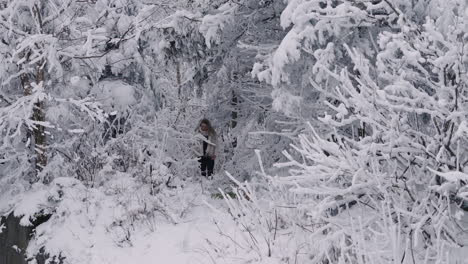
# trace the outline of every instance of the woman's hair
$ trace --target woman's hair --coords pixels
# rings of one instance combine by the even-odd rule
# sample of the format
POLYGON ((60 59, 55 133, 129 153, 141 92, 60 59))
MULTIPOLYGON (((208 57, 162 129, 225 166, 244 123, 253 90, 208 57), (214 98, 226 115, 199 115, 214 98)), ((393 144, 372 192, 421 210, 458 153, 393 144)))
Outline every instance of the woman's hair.
POLYGON ((201 124, 203 124, 207 125, 208 129, 208 132, 211 134, 216 135, 216 133, 212 126, 211 127, 211 123, 208 119, 204 118, 205 119, 202 119, 199 123, 197 130, 198 130, 201 124))

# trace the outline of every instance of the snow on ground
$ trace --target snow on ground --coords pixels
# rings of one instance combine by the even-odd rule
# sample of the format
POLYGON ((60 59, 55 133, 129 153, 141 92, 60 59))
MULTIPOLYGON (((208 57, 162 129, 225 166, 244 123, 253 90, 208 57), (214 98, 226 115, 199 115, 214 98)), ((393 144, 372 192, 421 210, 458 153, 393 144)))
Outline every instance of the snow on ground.
POLYGON ((194 212, 183 222, 177 224, 167 223, 159 223, 154 231, 142 230, 137 231, 134 235, 132 246, 119 248, 111 241, 89 249, 89 264, 104 264, 151 263, 174 263, 172 264, 211 263, 207 255, 206 238, 215 237, 217 231, 212 222, 213 213, 201 200, 196 202, 194 212))
MULTIPOLYGON (((216 174, 217 179, 212 181, 197 178, 181 180, 176 184, 182 188, 168 189, 161 196, 143 195, 147 190, 132 179, 118 174, 106 179, 104 186, 89 188, 73 178, 59 178, 47 186, 38 184, 23 197, 16 200, 15 214, 22 217, 22 224, 28 225, 30 217, 34 218, 35 212, 55 212, 51 219, 36 228, 36 234, 28 249, 30 254, 44 247, 53 255, 61 254, 66 257, 65 264, 116 264, 139 263, 198 264, 204 263, 231 264, 247 263, 268 264, 284 263, 279 256, 288 255, 287 251, 297 247, 298 238, 290 235, 291 230, 279 231, 274 250, 275 256, 270 257, 262 256, 254 249, 249 249, 248 234, 237 228, 230 215, 224 200, 218 198, 217 187, 227 188, 226 179, 216 174), (157 212, 146 219, 143 212, 157 212), (158 211, 165 207, 168 211, 158 211)), ((451 250, 452 263, 464 263, 459 261, 468 258, 467 251, 462 248, 451 250)), ((266 247, 261 243, 264 237, 260 234, 254 234, 258 251, 265 251, 266 247)), ((468 226, 468 214, 464 214, 459 223, 463 226, 468 226)))
POLYGON ((165 194, 155 195, 148 195, 148 186, 140 185, 131 178, 123 175, 115 175, 107 179, 104 186, 89 188, 76 179, 65 177, 56 179, 49 185, 38 184, 16 200, 15 215, 22 218, 22 225, 30 225, 29 219, 34 218, 37 212, 52 213, 52 217, 48 221, 36 227, 36 233, 28 248, 28 254, 32 255, 44 246, 51 255, 61 255, 66 257, 65 263, 74 264, 108 264, 153 263, 188 264, 203 263, 239 263, 234 254, 230 253, 230 257, 219 258, 220 254, 216 250, 226 238, 220 235, 219 231, 237 233, 235 226, 227 212, 227 207, 224 201, 213 196, 220 184, 219 180, 210 181, 203 179, 188 179, 180 184, 185 187, 171 190, 167 189, 165 194))

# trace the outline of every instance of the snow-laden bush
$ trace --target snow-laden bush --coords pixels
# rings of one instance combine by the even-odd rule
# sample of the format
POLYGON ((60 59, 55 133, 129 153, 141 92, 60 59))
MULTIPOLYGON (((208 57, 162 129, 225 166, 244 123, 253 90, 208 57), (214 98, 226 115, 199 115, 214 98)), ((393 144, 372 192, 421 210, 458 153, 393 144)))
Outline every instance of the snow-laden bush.
POLYGON ((95 261, 99 258, 99 250, 106 248, 128 247, 133 245, 136 234, 144 231, 148 232, 156 230, 161 220, 167 219, 174 221, 178 217, 172 214, 174 208, 170 208, 166 205, 162 196, 151 195, 151 185, 143 184, 136 179, 122 173, 113 173, 108 175, 103 185, 97 188, 89 188, 80 181, 72 178, 61 177, 56 179, 47 186, 40 183, 35 184, 29 192, 16 200, 13 210, 15 216, 21 217, 21 225, 29 225, 31 220, 41 215, 52 215, 49 220, 35 228, 34 234, 28 247, 28 255, 32 257, 42 249, 51 256, 60 256, 65 259, 63 263, 89 263, 95 261))
MULTIPOLYGON (((28 248, 28 255, 33 256, 42 250, 52 257, 56 256, 65 257, 64 263, 95 263, 103 255, 98 252, 103 248, 132 247, 149 233, 156 231, 162 223, 178 223, 191 208, 191 202, 198 193, 185 193, 181 188, 185 180, 195 177, 198 171, 198 163, 190 148, 196 141, 193 136, 193 127, 175 128, 170 126, 178 112, 168 110, 156 113, 150 100, 145 93, 127 84, 127 89, 134 89, 135 99, 131 105, 115 105, 111 108, 115 100, 110 100, 112 93, 107 98, 110 103, 101 105, 107 111, 115 110, 103 123, 85 123, 72 139, 62 138, 59 133, 55 139, 64 141, 62 146, 55 146, 47 166, 42 173, 47 174, 52 181, 47 184, 41 182, 35 183, 28 189, 15 192, 11 187, 8 189, 9 199, 2 199, 0 211, 7 213, 12 212, 23 219, 22 224, 27 225, 30 220, 40 215, 52 215, 49 220, 37 227, 28 248)), ((122 81, 111 81, 106 84, 111 89, 122 85, 122 81)), ((67 111, 62 111, 63 117, 67 117, 67 111)))
POLYGON ((283 152, 289 161, 277 164, 278 168, 289 168, 288 175, 266 176, 268 193, 253 183, 246 185, 238 183, 242 192, 237 194, 238 202, 229 201, 233 217, 247 235, 249 247, 243 247, 244 251, 258 253, 251 260, 262 264, 271 260, 298 263, 460 263, 465 258, 459 254, 467 247, 465 240, 467 199, 468 160, 465 146, 468 142, 466 120, 467 112, 467 61, 466 52, 467 7, 465 1, 441 1, 433 0, 423 7, 422 2, 380 1, 359 4, 352 1, 291 1, 283 14, 282 21, 290 26, 288 35, 268 63, 269 69, 255 72, 264 80, 282 88, 289 79, 286 65, 297 63, 303 49, 314 48, 321 51, 335 42, 336 49, 313 53, 312 70, 317 75, 310 78, 311 85, 321 92, 329 109, 319 120, 329 128, 330 134, 318 133, 316 128, 311 126, 303 131, 290 150, 283 152), (370 50, 360 43, 361 35, 346 39, 357 31, 367 31, 370 50), (284 251, 284 240, 293 241, 295 250, 284 251), (390 26, 377 28, 368 19, 390 26), (275 228, 276 219, 283 219, 284 225, 275 228), (291 209, 278 214, 278 209, 285 207, 291 209), (302 233, 296 231, 298 226, 303 228, 302 233), (283 238, 273 234, 286 234, 283 238), (335 34, 343 36, 337 39, 335 34), (303 252, 296 255, 291 252, 303 252))
POLYGON ((103 118, 101 122, 86 122, 80 119, 73 119, 76 115, 74 108, 62 108, 58 105, 51 108, 49 117, 60 127, 80 127, 66 131, 50 131, 56 143, 50 146, 48 164, 40 173, 50 179, 45 185, 42 181, 28 187, 17 179, 12 183, 7 181, 9 177, 3 177, 5 191, 1 193, 0 212, 7 214, 11 212, 23 218, 22 224, 27 225, 29 220, 39 215, 52 215, 49 220, 37 227, 28 250, 30 257, 43 249, 50 256, 59 256, 67 258, 64 263, 92 263, 99 254, 95 251, 95 256, 86 255, 83 250, 94 245, 101 248, 107 244, 112 247, 131 247, 137 239, 141 239, 141 234, 156 231, 160 223, 177 223, 190 209, 190 202, 197 193, 183 193, 180 189, 185 180, 197 176, 198 162, 190 147, 198 141, 194 137, 193 116, 179 121, 193 122, 192 126, 173 127, 177 112, 168 110, 156 112, 152 98, 147 92, 120 80, 109 79, 91 88, 94 97, 100 99, 103 118), (65 245, 62 241, 68 241, 65 245))

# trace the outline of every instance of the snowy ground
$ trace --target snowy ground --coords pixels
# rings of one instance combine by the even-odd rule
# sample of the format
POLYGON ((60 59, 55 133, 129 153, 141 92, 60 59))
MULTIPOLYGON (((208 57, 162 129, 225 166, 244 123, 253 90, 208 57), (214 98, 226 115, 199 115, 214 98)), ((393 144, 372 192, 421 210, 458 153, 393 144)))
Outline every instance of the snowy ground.
MULTIPOLYGON (((242 232, 236 226, 228 212, 228 207, 223 199, 219 199, 217 187, 228 188, 228 180, 218 175, 216 180, 187 179, 178 183, 179 189, 165 189, 163 197, 150 195, 130 178, 118 174, 106 180, 104 187, 87 188, 78 181, 71 178, 60 178, 49 185, 38 185, 21 198, 12 201, 15 205, 15 211, 18 216, 23 215, 22 223, 27 224, 33 213, 49 209, 54 211, 53 217, 45 223, 37 227, 36 234, 28 249, 30 253, 38 252, 39 248, 44 247, 53 255, 61 255, 66 257, 65 264, 112 264, 145 263, 191 264, 206 263, 224 264, 253 263, 272 264, 285 263, 280 256, 287 256, 291 248, 295 249, 302 240, 299 236, 290 236, 291 229, 279 232, 273 250, 277 254, 267 258, 265 254, 261 255, 247 243, 243 243, 250 232, 242 232), (148 207, 148 204, 158 204, 158 198, 165 202, 164 206, 171 210, 163 213, 148 207), (141 218, 142 212, 158 212, 147 219, 141 218)), ((451 263, 459 264, 468 258, 465 248, 451 250, 451 263)), ((262 234, 254 234, 258 251, 265 253, 266 249, 262 243, 262 234)), ((468 226, 466 213, 459 225, 468 226)), ((311 243, 310 246, 320 246, 320 243, 311 243)), ((306 259, 296 263, 307 263, 306 259)))
POLYGON ((61 255, 66 257, 66 263, 77 264, 108 264, 153 263, 187 264, 192 263, 239 263, 224 258, 220 259, 216 249, 223 238, 219 235, 219 231, 235 233, 235 226, 227 212, 227 207, 222 199, 212 197, 221 183, 219 179, 212 181, 196 179, 190 179, 183 183, 185 187, 167 191, 163 199, 165 208, 172 209, 161 213, 145 205, 158 203, 158 196, 142 195, 143 190, 129 178, 123 177, 108 180, 107 185, 100 188, 86 188, 78 181, 71 178, 59 178, 49 186, 37 186, 16 202, 15 215, 22 216, 22 223, 27 225, 29 220, 37 212, 49 209, 54 211, 51 219, 37 227, 35 236, 28 247, 29 255, 44 246, 52 255, 61 255), (141 218, 141 210, 157 212, 150 218, 141 218))
POLYGON ((98 247, 90 249, 90 256, 92 256, 89 263, 104 264, 151 263, 171 263, 175 264, 202 263, 210 263, 206 240, 212 237, 216 237, 217 229, 213 222, 213 211, 203 203, 203 196, 199 200, 195 202, 193 211, 179 224, 163 223, 158 224, 154 232, 148 232, 143 230, 135 234, 133 246, 122 248, 117 248, 113 242, 106 245, 102 244, 98 247))
MULTIPOLYGON (((204 264, 208 263, 223 264, 237 264, 242 263, 271 264, 286 263, 281 256, 287 256, 299 246, 304 250, 304 258, 315 246, 320 247, 322 239, 316 239, 307 245, 312 248, 304 247, 308 234, 298 227, 299 232, 290 234, 294 229, 280 230, 273 246, 273 256, 266 257, 266 247, 262 243, 266 237, 255 233, 255 226, 249 226, 250 232, 242 232, 247 228, 237 228, 230 215, 225 201, 219 198, 217 187, 228 190, 230 181, 225 176, 217 175, 215 180, 210 181, 194 177, 174 184, 180 188, 164 189, 159 195, 149 195, 148 186, 139 184, 132 178, 117 173, 105 179, 102 186, 89 188, 73 178, 59 178, 49 185, 38 185, 17 199, 0 199, 14 205, 16 216, 23 216, 21 224, 28 224, 30 218, 37 212, 50 210, 54 212, 51 219, 37 227, 35 236, 27 250, 31 253, 39 252, 39 248, 44 247, 53 255, 61 255, 66 257, 65 264, 122 264, 133 263, 204 264), (251 234, 250 230, 254 233, 256 250, 244 238, 251 234), (141 217, 146 212, 157 212, 147 219, 141 217), (159 212, 158 205, 169 210, 159 212), (153 209, 152 204, 157 204, 153 209)), ((467 263, 468 253, 465 247, 450 250, 450 261, 445 263, 462 264, 467 263)), ((468 214, 460 214, 460 242, 466 245, 468 241, 464 239, 468 222, 468 214)), ((303 259, 294 263, 308 263, 308 259, 303 259)), ((233 210, 234 215, 239 215, 233 210)))

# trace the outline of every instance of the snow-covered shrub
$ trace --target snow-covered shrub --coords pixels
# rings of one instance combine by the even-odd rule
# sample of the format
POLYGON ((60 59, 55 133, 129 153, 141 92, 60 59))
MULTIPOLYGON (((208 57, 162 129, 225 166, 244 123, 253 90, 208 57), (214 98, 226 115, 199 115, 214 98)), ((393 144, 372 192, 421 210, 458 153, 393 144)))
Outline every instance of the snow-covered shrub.
POLYGON ((36 228, 28 249, 28 253, 31 257, 39 252, 41 248, 51 256, 60 256, 65 258, 63 263, 89 263, 99 258, 99 250, 113 245, 123 247, 131 246, 134 241, 134 234, 140 230, 156 230, 158 219, 164 219, 171 216, 167 207, 160 198, 150 194, 150 185, 138 183, 138 180, 121 173, 114 173, 106 178, 106 182, 98 188, 88 188, 81 181, 71 178, 60 177, 56 179, 48 185, 38 183, 25 195, 16 200, 13 210, 14 214, 22 219, 21 224, 28 225, 29 221, 40 215, 51 215, 50 219, 36 228), (89 251, 89 247, 97 250, 89 251))
MULTIPOLYGON (((277 262, 285 258, 302 263, 459 263, 464 258, 453 253, 465 246, 462 232, 467 210, 466 183, 468 179, 466 145, 468 140, 466 128, 467 61, 466 54, 467 5, 464 1, 433 1, 427 2, 379 1, 360 3, 353 1, 291 1, 283 13, 282 21, 285 27, 290 26, 288 34, 262 70, 261 66, 254 67, 254 74, 282 90, 291 82, 289 65, 299 64, 303 51, 313 54, 310 84, 323 95, 324 103, 330 109, 319 119, 331 131, 325 135, 312 126, 303 131, 290 150, 283 152, 288 161, 276 164, 277 168, 288 168, 290 173, 266 178, 269 186, 270 203, 260 204, 252 198, 229 202, 241 229, 249 231, 252 246, 260 238, 267 239, 272 236, 263 235, 275 218, 273 212, 286 204, 292 209, 281 217, 287 224, 282 227, 281 232, 289 232, 289 239, 300 242, 294 245, 297 250, 306 248, 302 259, 286 254, 272 255, 277 262), (301 226, 308 235, 304 241, 294 230, 294 226, 301 226), (358 34, 351 38, 355 32, 367 32, 368 39, 358 34), (377 28, 371 21, 386 24, 377 28)), ((253 258, 257 262, 265 261, 271 250, 264 243, 257 251, 262 258, 253 258)), ((238 182, 244 192, 255 193, 258 189, 249 189, 238 182)))

